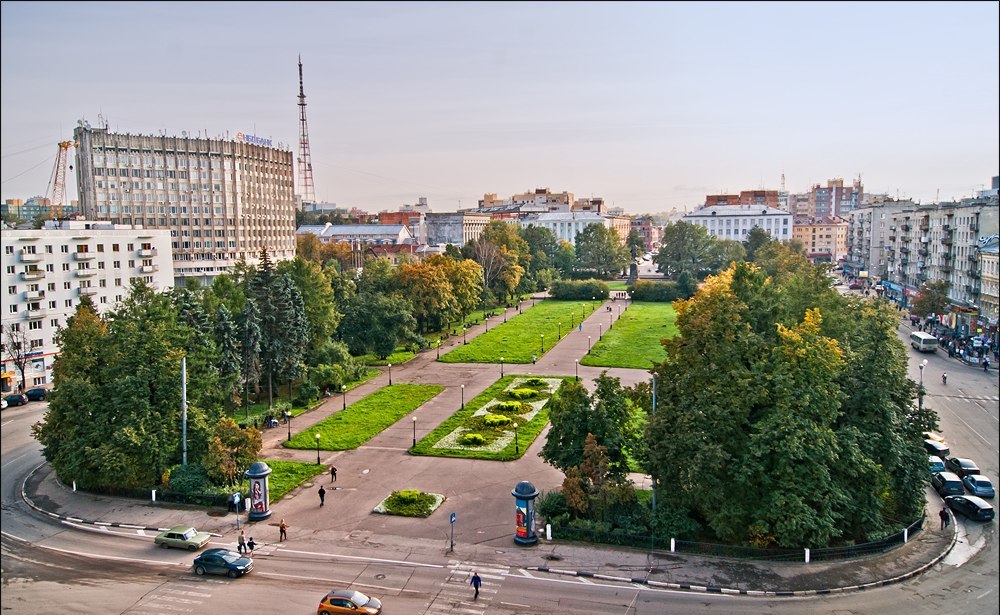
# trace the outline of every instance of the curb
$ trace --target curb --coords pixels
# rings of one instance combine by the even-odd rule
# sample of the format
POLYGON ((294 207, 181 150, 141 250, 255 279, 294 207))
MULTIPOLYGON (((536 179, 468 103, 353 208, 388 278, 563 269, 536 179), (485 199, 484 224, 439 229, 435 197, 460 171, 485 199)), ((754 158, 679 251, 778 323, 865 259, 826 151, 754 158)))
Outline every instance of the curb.
POLYGON ((864 584, 814 590, 751 590, 679 583, 662 582, 641 578, 620 577, 588 572, 567 570, 545 567, 528 567, 526 570, 562 575, 644 585, 656 588, 691 591, 696 592, 767 597, 798 597, 846 593, 876 588, 898 583, 923 573, 940 562, 953 548, 957 541, 957 527, 953 524, 951 540, 946 548, 932 560, 916 569, 898 576, 864 584))

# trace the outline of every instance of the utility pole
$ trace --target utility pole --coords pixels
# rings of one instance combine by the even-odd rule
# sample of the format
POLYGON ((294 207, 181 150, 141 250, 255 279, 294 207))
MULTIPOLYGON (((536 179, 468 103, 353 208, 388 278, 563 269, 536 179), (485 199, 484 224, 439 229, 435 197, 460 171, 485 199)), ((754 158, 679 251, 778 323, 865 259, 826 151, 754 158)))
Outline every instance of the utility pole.
POLYGON ((300 110, 299 127, 299 146, 298 167, 299 189, 302 203, 315 203, 316 201, 313 179, 313 173, 306 115, 306 103, 303 82, 303 66, 299 55, 298 67, 300 88, 298 105, 300 110))

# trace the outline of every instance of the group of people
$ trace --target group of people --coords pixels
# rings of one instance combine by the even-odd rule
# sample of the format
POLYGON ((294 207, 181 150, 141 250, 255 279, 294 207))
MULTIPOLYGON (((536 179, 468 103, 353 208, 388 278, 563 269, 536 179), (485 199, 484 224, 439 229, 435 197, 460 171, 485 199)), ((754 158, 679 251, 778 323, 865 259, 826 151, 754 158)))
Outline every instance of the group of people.
POLYGON ((252 536, 248 539, 245 533, 245 530, 241 530, 238 539, 237 549, 240 554, 247 555, 252 555, 255 549, 256 545, 252 536))

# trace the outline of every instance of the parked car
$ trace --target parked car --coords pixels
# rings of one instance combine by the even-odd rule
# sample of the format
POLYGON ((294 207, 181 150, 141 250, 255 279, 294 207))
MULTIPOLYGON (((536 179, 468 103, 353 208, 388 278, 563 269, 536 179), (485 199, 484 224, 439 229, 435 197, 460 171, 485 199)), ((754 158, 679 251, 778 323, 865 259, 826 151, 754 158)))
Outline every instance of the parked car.
POLYGON ((992 520, 995 516, 995 510, 987 501, 975 496, 962 496, 957 495, 945 497, 945 502, 948 507, 953 510, 961 513, 968 518, 973 520, 984 521, 992 520))
POLYGON ((981 470, 973 460, 966 458, 958 458, 954 457, 946 460, 946 466, 948 471, 956 474, 961 477, 964 477, 968 475, 981 474, 981 470))
POLYGON ((942 472, 946 471, 946 467, 944 461, 940 457, 933 455, 928 455, 928 461, 929 465, 931 474, 942 472))
POLYGON ((941 496, 958 495, 964 494, 964 486, 960 477, 951 472, 946 471, 935 473, 931 479, 931 485, 941 496))
POLYGON ((862 283, 854 282, 850 284, 848 288, 851 290, 861 290, 863 287, 862 283))
POLYGON ((47 389, 41 388, 34 388, 26 391, 25 394, 29 401, 45 401, 48 393, 47 389))
POLYGON ((993 498, 995 495, 995 490, 993 485, 989 478, 980 474, 972 474, 963 477, 962 481, 966 488, 972 495, 983 498, 993 498))
POLYGON ((321 601, 317 610, 317 615, 351 614, 380 615, 382 611, 382 603, 376 598, 370 597, 358 591, 347 589, 337 589, 329 592, 321 601))
POLYGON ((8 403, 6 399, 7 398, 0 398, 0 409, 5 409, 8 407, 8 403))
POLYGON ((195 528, 188 526, 177 526, 157 535, 154 539, 154 544, 157 544, 164 548, 170 547, 188 549, 186 550, 195 551, 199 549, 209 542, 212 538, 210 534, 198 532, 195 528))
POLYGON ((943 459, 950 455, 950 449, 946 444, 934 440, 928 439, 923 441, 925 449, 930 455, 935 455, 943 459))
POLYGON ((4 397, 4 400, 7 402, 8 406, 19 406, 24 405, 28 403, 28 398, 25 394, 19 393, 17 394, 11 394, 4 397))
POLYGON ((196 557, 193 564, 195 574, 201 576, 207 574, 217 574, 226 575, 230 578, 235 578, 249 573, 253 568, 253 559, 223 548, 213 548, 205 551, 196 557))

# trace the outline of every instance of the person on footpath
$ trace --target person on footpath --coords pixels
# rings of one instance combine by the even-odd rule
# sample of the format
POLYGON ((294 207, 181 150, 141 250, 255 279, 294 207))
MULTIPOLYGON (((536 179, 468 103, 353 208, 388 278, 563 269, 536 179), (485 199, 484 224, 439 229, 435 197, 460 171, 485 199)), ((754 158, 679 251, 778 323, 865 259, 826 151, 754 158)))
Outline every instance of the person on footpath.
POLYGON ((284 518, 281 518, 279 525, 279 542, 281 542, 287 538, 287 526, 284 518))
POLYGON ((246 550, 249 555, 253 555, 255 548, 256 544, 252 536, 250 536, 246 544, 246 550))
POLYGON ((241 529, 238 539, 238 551, 240 554, 244 554, 246 549, 246 540, 245 531, 241 529))
POLYGON ((321 485, 318 491, 318 493, 320 501, 320 506, 323 507, 325 502, 325 499, 326 491, 322 485, 321 485))
POLYGON ((337 478, 337 469, 336 467, 331 465, 330 470, 331 479, 331 483, 336 482, 337 478))
POLYGON ((477 572, 474 571, 471 578, 470 583, 473 587, 475 591, 474 600, 477 599, 480 591, 481 579, 477 572))
POLYGON ((940 519, 941 523, 940 529, 943 530, 950 525, 950 516, 949 512, 947 508, 942 508, 939 514, 940 519))

